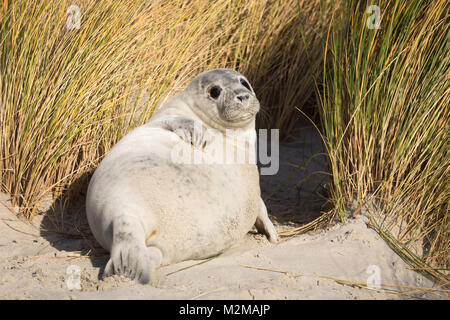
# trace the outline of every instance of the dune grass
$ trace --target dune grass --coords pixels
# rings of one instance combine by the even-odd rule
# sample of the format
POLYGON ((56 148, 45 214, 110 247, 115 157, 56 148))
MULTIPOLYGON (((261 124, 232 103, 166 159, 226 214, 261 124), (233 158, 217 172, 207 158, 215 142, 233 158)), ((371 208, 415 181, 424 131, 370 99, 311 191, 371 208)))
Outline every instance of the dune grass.
POLYGON ((301 33, 308 39, 309 47, 315 48, 314 70, 319 71, 322 58, 320 33, 316 27, 321 17, 318 2, 300 1, 183 1, 93 1, 3 0, 0 4, 0 77, 0 182, 2 191, 11 194, 13 205, 19 205, 22 213, 31 218, 43 207, 42 203, 50 195, 64 204, 81 188, 86 186, 89 175, 109 149, 125 134, 150 118, 154 109, 161 100, 179 90, 198 73, 212 68, 225 67, 237 69, 248 76, 255 88, 264 110, 259 121, 260 126, 276 126, 282 128, 282 134, 286 135, 295 123, 297 112, 291 105, 301 107, 313 93, 313 83, 300 81, 311 70, 304 68, 305 44, 297 39, 301 27, 308 27, 301 33), (66 26, 69 5, 76 5, 80 8, 81 18, 80 29, 69 30, 66 26))
POLYGON ((333 176, 331 195, 337 212, 343 221, 349 207, 354 215, 363 212, 371 214, 373 225, 398 253, 422 271, 449 284, 450 221, 449 217, 450 123, 450 97, 449 80, 450 54, 449 2, 444 0, 432 1, 413 0, 409 1, 377 1, 381 14, 381 29, 369 29, 366 23, 370 15, 365 12, 369 4, 362 1, 344 2, 333 17, 333 22, 326 31, 326 42, 323 87, 321 94, 322 124, 330 159, 330 170, 333 176))

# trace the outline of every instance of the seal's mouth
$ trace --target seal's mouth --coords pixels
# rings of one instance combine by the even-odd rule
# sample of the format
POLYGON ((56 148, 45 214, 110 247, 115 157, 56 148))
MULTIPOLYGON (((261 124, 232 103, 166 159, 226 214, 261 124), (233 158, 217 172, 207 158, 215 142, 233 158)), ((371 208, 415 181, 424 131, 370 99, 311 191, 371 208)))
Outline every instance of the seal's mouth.
POLYGON ((227 122, 235 124, 246 123, 253 119, 259 111, 260 108, 259 103, 255 98, 256 101, 245 105, 232 103, 226 106, 220 110, 219 115, 221 119, 227 122))

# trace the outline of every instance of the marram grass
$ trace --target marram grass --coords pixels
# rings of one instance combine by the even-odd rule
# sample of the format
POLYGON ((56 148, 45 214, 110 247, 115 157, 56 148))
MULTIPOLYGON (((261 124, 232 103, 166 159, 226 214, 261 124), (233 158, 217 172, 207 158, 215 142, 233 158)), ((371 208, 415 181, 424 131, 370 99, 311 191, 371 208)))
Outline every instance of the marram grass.
POLYGON ((263 108, 260 126, 277 126, 285 137, 291 130, 298 115, 294 107, 302 107, 313 93, 313 80, 302 81, 312 70, 319 72, 322 58, 319 22, 322 18, 319 1, 231 1, 227 0, 211 1, 202 0, 186 1, 94 1, 2 0, 0 4, 0 183, 2 191, 11 194, 13 204, 21 206, 21 212, 31 218, 43 207, 42 202, 50 196, 64 203, 80 188, 86 185, 90 174, 105 154, 123 135, 150 118, 154 109, 161 100, 179 90, 198 73, 212 68, 225 67, 237 69, 248 76, 255 88, 263 108), (69 5, 77 5, 80 10, 80 29, 69 30, 66 25, 69 5), (301 27, 313 57, 312 67, 305 68, 305 45, 299 38, 301 27))
POLYGON ((368 4, 363 1, 353 1, 342 3, 326 33, 326 41, 324 71, 324 89, 321 94, 322 125, 330 158, 330 170, 333 176, 332 185, 332 197, 336 210, 344 221, 346 209, 350 207, 355 215, 364 210, 371 215, 373 225, 395 250, 419 270, 449 285, 450 220, 449 216, 450 194, 450 129, 450 29, 448 23, 450 8, 449 2, 444 0, 430 1, 408 1, 376 1, 381 13, 380 29, 371 29, 366 25, 369 14, 365 12, 368 4))

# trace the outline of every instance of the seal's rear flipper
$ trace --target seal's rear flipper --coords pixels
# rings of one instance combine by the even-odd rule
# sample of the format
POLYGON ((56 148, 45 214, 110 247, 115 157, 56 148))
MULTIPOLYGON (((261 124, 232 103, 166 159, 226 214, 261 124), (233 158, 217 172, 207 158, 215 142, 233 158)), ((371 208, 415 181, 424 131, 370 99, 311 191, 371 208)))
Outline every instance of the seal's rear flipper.
POLYGON ((105 269, 104 276, 110 276, 113 274, 122 274, 143 284, 149 283, 157 261, 151 261, 150 253, 145 243, 145 235, 143 227, 137 218, 129 215, 122 215, 113 219, 113 240, 110 259, 107 264, 105 269))
POLYGON ((255 226, 258 232, 266 235, 270 242, 274 243, 278 242, 278 236, 274 226, 273 225, 268 216, 267 210, 265 205, 262 199, 260 199, 260 209, 259 213, 255 222, 255 226))

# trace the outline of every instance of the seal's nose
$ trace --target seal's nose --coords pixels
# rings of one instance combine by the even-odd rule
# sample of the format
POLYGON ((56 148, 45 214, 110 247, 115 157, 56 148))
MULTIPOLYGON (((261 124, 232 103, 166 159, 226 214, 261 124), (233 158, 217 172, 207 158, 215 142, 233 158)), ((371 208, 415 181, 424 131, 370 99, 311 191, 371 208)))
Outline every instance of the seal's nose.
POLYGON ((236 96, 237 100, 240 100, 238 101, 243 102, 249 99, 250 95, 249 97, 249 94, 243 94, 236 96))

